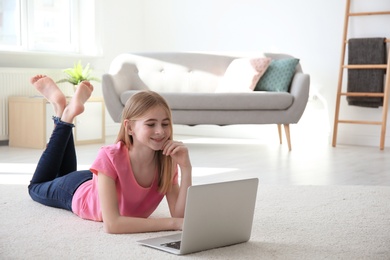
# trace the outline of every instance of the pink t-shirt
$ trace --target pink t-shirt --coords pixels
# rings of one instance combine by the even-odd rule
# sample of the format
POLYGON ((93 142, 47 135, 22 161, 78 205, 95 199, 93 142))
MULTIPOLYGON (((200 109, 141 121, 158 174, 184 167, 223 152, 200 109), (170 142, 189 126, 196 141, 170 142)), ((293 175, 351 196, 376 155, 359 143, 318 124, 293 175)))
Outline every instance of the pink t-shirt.
MULTIPOLYGON (((158 192, 158 172, 156 171, 155 177, 151 186, 147 188, 141 187, 137 182, 134 176, 131 165, 127 147, 121 141, 116 144, 102 147, 99 151, 98 155, 90 169, 94 173, 92 180, 83 183, 75 192, 72 202, 72 211, 82 218, 97 221, 103 221, 102 216, 98 193, 98 181, 97 172, 103 173, 115 180, 119 209, 121 216, 141 217, 146 218, 150 216, 157 207, 165 195, 158 192)), ((177 171, 173 179, 173 184, 178 184, 178 174, 177 171)))

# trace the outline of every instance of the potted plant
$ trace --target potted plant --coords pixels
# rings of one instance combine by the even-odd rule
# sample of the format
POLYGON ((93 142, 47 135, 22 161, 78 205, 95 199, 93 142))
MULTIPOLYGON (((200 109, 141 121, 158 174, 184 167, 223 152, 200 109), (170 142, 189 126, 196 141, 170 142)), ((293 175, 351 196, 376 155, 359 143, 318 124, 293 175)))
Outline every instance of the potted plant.
POLYGON ((57 83, 69 82, 70 83, 74 86, 74 88, 83 81, 95 81, 100 82, 100 79, 95 77, 91 76, 92 70, 89 63, 83 68, 81 61, 78 61, 78 63, 75 63, 73 68, 68 68, 63 70, 67 77, 56 82, 57 83))

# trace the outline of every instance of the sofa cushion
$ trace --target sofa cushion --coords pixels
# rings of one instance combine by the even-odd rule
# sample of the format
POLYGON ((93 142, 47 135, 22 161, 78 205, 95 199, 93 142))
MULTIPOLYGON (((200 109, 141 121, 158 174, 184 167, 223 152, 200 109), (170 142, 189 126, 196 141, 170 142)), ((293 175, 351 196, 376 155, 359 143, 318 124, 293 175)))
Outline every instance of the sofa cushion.
POLYGON ((216 92, 248 92, 253 91, 257 83, 261 77, 265 72, 271 62, 271 58, 263 57, 257 58, 242 58, 234 59, 229 65, 216 90, 216 92))
MULTIPOLYGON (((261 92, 239 93, 192 93, 188 92, 184 93, 170 92, 159 92, 167 101, 172 110, 284 110, 288 108, 292 105, 294 98, 289 92, 261 92)), ((136 91, 131 91, 122 92, 121 101, 124 104, 136 91)))
POLYGON ((260 79, 255 88, 255 90, 260 91, 270 91, 283 92, 289 91, 289 87, 292 79, 295 73, 296 67, 299 62, 299 59, 293 58, 289 58, 287 59, 282 59, 272 60, 267 70, 264 74, 260 79))

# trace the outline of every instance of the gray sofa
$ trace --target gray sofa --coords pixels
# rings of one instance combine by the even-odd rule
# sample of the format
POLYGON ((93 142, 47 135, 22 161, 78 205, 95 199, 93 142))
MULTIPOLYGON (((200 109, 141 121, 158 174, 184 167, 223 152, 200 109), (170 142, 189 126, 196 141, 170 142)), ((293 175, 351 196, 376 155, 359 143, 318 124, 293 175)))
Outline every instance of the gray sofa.
MULTIPOLYGON (((215 91, 229 64, 238 57, 212 54, 177 52, 147 52, 143 53, 127 53, 117 56, 112 62, 109 70, 102 78, 102 85, 105 104, 110 115, 115 122, 119 122, 122 110, 127 99, 139 90, 148 89, 158 92, 165 98, 171 107, 174 124, 190 125, 210 124, 215 125, 252 124, 277 124, 279 132, 280 143, 282 143, 281 127, 283 123, 289 150, 291 150, 291 145, 289 125, 298 122, 304 111, 308 100, 310 80, 308 75, 303 73, 300 64, 298 64, 288 92, 250 91, 252 92, 216 93, 215 91)), ((275 59, 291 58, 291 55, 266 53, 265 56, 275 59)))

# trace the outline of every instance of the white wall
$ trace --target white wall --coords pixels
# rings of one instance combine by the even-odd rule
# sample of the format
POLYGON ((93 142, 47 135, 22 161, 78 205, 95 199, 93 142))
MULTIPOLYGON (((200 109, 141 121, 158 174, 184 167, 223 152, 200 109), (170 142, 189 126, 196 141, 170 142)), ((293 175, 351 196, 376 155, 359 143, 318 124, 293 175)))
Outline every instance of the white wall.
MULTIPOLYGON (((111 60, 117 55, 123 52, 140 51, 187 51, 230 52, 252 54, 267 52, 279 52, 288 53, 300 58, 304 71, 311 75, 311 95, 317 97, 307 109, 315 114, 305 115, 306 121, 299 122, 298 127, 303 125, 306 131, 314 133, 324 129, 332 129, 338 73, 338 67, 340 63, 341 44, 345 7, 345 0, 298 0, 292 1, 282 0, 130 0, 96 1, 98 36, 101 40, 102 57, 85 57, 99 72, 107 71, 111 60), (327 110, 326 114, 321 113, 321 108, 327 110)), ((353 18, 350 29, 350 37, 374 37, 379 36, 390 37, 390 16, 364 18, 353 18)), ((48 56, 38 60, 30 55, 12 55, 0 52, 0 66, 45 66, 63 68, 74 62, 75 57, 58 57, 48 56)), ((380 129, 376 126, 346 126, 340 125, 338 143, 360 144, 378 146, 380 129)), ((360 11, 390 10, 390 0, 373 0, 369 1, 353 0, 353 10, 360 11)), ((373 118, 381 115, 381 109, 367 109, 347 106, 343 100, 342 110, 349 114, 345 117, 361 115, 366 118, 373 118)), ((115 130, 116 125, 107 117, 107 127, 115 130)), ((390 130, 386 138, 390 140, 390 130)))
MULTIPOLYGON (((327 111, 327 117, 320 113, 315 116, 307 114, 304 126, 302 121, 297 126, 303 126, 309 133, 323 133, 325 128, 331 136, 334 116, 335 99, 340 61, 342 33, 344 20, 345 1, 339 0, 316 1, 304 0, 287 1, 283 0, 185 0, 151 0, 144 3, 145 10, 144 17, 144 43, 141 50, 164 51, 203 51, 251 53, 272 52, 282 52, 292 54, 300 58, 304 71, 311 75, 311 95, 319 98, 314 102, 319 103, 308 107, 313 112, 321 112, 321 109, 314 109, 322 105, 327 111)), ((390 23, 390 16, 377 16, 368 18, 352 18, 349 33, 349 38, 360 37, 375 37, 379 36, 390 37, 390 27, 384 25, 390 23)), ((339 125, 338 143, 358 144, 378 146, 379 142, 380 127, 376 126, 346 125, 339 125)), ((369 120, 373 118, 380 118, 382 110, 354 107, 349 107, 343 98, 341 118, 353 118, 369 120)), ((365 1, 353 0, 352 11, 369 11, 390 10, 390 2, 386 0, 365 1)), ((250 137, 258 135, 258 131, 253 128, 246 127, 246 135, 250 137)), ((187 129, 193 133, 202 132, 202 127, 187 129)), ((235 132, 243 132, 231 130, 230 136, 235 132)), ((216 134, 224 133, 217 129, 216 134)))

